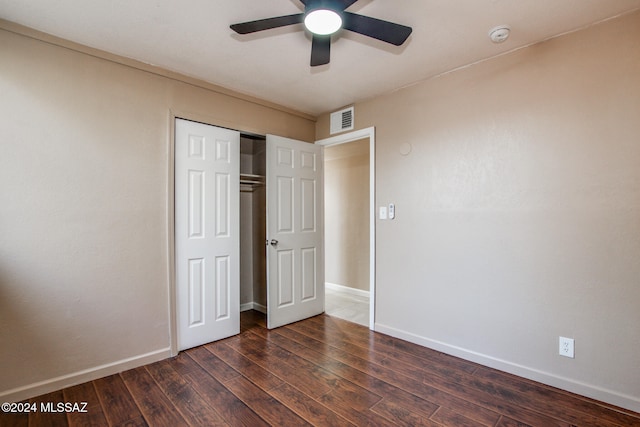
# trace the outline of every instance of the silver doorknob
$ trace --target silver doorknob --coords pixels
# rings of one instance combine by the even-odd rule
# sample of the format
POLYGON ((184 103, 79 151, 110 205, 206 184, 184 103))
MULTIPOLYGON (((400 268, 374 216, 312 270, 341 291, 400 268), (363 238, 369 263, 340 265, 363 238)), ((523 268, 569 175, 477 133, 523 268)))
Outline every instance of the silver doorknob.
POLYGON ((275 246, 277 246, 278 242, 279 241, 275 239, 271 239, 270 244, 270 245, 275 246))

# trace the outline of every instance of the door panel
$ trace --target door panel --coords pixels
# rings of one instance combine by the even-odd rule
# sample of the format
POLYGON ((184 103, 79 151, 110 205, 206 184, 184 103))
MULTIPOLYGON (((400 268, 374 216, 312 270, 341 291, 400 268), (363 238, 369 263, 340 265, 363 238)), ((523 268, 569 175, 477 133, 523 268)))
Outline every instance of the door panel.
POLYGON ((204 305, 204 259, 201 258, 188 259, 189 271, 189 297, 188 302, 189 306, 188 310, 189 316, 189 326, 196 326, 203 323, 204 305))
POLYGON ((316 248, 303 248, 301 251, 302 260, 301 264, 302 272, 302 278, 301 297, 302 301, 311 300, 315 298, 317 293, 317 284, 316 280, 317 276, 317 252, 316 248))
POLYGON ((275 136, 267 135, 267 171, 266 175, 267 195, 267 236, 270 243, 267 252, 268 275, 267 322, 268 328, 273 328, 310 317, 324 312, 324 236, 322 147, 300 141, 275 136))
POLYGON ((178 348, 182 350, 227 337, 239 333, 239 136, 238 132, 176 118, 175 137, 175 227, 178 348))

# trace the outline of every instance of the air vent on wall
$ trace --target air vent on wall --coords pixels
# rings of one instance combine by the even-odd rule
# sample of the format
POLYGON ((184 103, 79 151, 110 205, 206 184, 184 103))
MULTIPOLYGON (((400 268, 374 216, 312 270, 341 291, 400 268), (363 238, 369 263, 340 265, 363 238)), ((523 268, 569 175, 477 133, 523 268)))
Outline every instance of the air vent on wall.
POLYGON ((349 108, 335 112, 330 114, 330 134, 334 135, 333 134, 345 131, 352 130, 354 127, 354 107, 349 107, 349 108))

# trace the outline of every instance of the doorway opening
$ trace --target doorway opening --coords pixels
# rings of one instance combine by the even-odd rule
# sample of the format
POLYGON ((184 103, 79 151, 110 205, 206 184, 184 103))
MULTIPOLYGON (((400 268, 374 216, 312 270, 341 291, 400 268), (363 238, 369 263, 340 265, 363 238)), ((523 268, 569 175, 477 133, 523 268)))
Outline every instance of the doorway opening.
POLYGON ((369 165, 369 142, 366 138, 351 142, 324 147, 325 195, 325 294, 325 312, 330 315, 369 327, 369 165))
POLYGON ((327 314, 367 326, 373 330, 375 317, 375 182, 375 141, 374 127, 356 131, 315 142, 324 146, 325 192, 325 310, 327 314))
POLYGON ((240 139, 240 290, 240 311, 256 310, 266 315, 267 311, 267 284, 266 249, 265 245, 266 237, 266 189, 265 185, 266 167, 266 137, 253 135, 241 134, 240 139))

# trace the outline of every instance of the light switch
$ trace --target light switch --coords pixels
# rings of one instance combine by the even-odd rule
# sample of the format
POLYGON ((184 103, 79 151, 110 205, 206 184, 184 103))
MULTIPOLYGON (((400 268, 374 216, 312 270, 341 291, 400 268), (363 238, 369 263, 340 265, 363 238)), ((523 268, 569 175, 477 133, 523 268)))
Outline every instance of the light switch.
POLYGON ((389 219, 394 219, 395 217, 395 204, 391 203, 388 207, 388 215, 389 219))
POLYGON ((387 218, 387 208, 386 206, 382 206, 381 208, 380 206, 379 216, 380 220, 386 220, 387 218))

